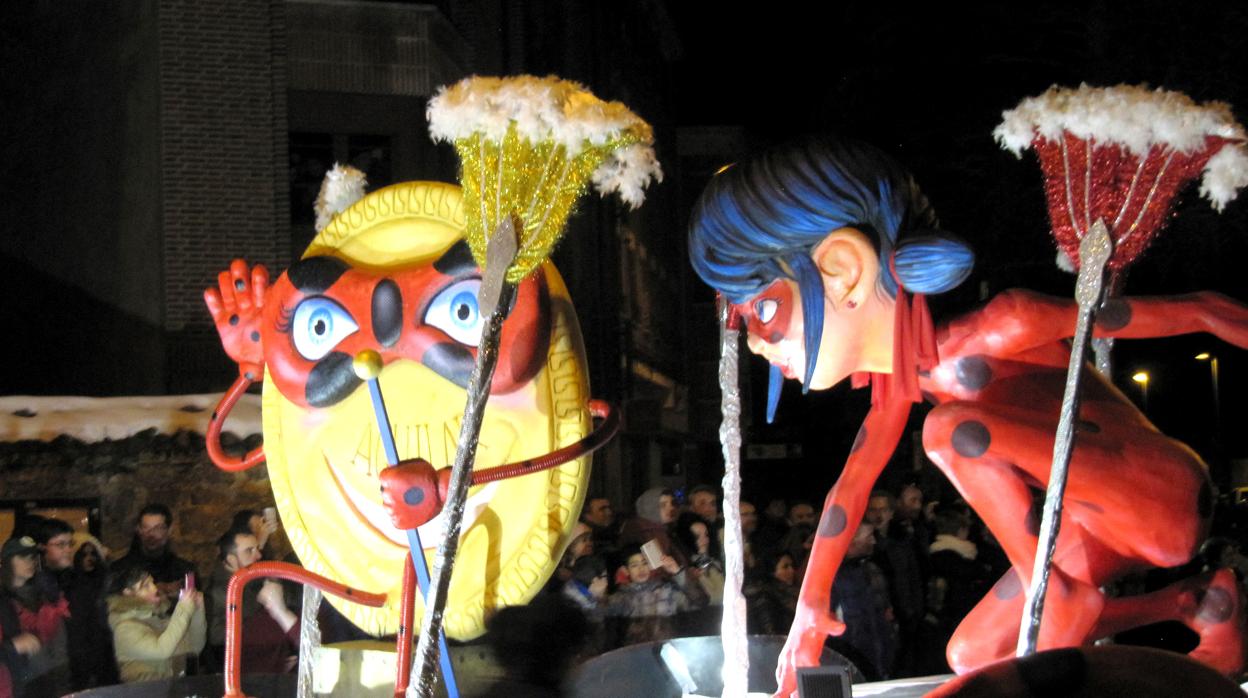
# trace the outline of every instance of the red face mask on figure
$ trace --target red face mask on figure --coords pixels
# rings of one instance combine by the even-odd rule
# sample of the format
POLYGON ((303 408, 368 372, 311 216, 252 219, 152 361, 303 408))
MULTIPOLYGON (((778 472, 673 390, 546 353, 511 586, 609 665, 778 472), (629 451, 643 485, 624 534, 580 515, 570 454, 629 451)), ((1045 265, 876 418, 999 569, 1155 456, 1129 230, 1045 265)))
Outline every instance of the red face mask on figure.
MULTIPOLYGON (((485 318, 480 314, 477 298, 481 276, 466 247, 461 242, 435 262, 385 274, 354 268, 333 257, 312 257, 296 263, 273 285, 271 302, 265 304, 262 328, 266 363, 276 385, 287 398, 300 405, 320 408, 335 405, 358 387, 361 382, 352 369, 352 358, 365 348, 378 351, 386 363, 398 359, 415 360, 456 385, 466 386, 472 371, 485 318)), ((515 303, 503 327, 499 353, 509 359, 497 365, 490 392, 504 395, 527 383, 541 369, 549 344, 549 297, 543 275, 533 275, 520 285, 515 303)))

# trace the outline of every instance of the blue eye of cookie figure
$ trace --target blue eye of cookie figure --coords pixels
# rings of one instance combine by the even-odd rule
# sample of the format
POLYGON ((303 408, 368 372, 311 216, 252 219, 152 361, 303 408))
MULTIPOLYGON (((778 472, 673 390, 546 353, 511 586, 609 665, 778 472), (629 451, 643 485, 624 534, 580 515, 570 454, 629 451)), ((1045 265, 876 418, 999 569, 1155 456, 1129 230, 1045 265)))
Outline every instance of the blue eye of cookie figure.
POLYGON ((478 295, 481 283, 479 279, 467 279, 452 284, 437 294, 425 312, 424 322, 441 330, 459 343, 474 346, 479 344, 484 322, 479 310, 478 295))
POLYGON ((320 360, 342 340, 358 330, 358 325, 348 311, 330 299, 322 297, 312 297, 301 301, 295 310, 291 324, 291 332, 295 348, 302 357, 310 361, 320 360))

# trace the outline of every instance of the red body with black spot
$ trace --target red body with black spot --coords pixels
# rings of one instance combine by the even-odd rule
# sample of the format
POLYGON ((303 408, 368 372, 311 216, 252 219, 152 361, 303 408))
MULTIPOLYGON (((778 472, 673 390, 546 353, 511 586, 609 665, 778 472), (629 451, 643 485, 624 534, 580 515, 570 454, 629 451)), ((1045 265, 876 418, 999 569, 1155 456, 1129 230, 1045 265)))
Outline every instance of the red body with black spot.
MULTIPOLYGON (((1169 619, 1189 625, 1202 639, 1193 655, 1227 673, 1243 667, 1244 605, 1232 576, 1205 576, 1157 593, 1158 597, 1107 598, 1099 589, 1125 574, 1153 567, 1172 567, 1189 561, 1207 534, 1211 515, 1211 485, 1205 465, 1191 449, 1159 432, 1126 396, 1088 365, 1084 374, 1076 443, 1067 481, 1066 500, 1041 631, 1040 648, 1078 645, 1129 628, 1169 619), (1225 611, 1203 617, 1193 595, 1227 600, 1225 611)), ((1000 541, 1014 567, 958 627, 947 651, 951 666, 960 673, 1014 655, 1026 579, 1030 579, 1041 521, 1037 495, 1047 484, 1069 353, 1065 340, 1075 325, 1075 303, 1024 291, 1008 291, 982 309, 947 324, 937 333, 940 363, 919 380, 925 396, 936 405, 924 423, 923 447, 1000 541)), ((1096 336, 1143 338, 1207 331, 1239 346, 1248 346, 1248 311, 1230 299, 1207 293, 1181 297, 1116 299, 1096 327, 1096 336)))

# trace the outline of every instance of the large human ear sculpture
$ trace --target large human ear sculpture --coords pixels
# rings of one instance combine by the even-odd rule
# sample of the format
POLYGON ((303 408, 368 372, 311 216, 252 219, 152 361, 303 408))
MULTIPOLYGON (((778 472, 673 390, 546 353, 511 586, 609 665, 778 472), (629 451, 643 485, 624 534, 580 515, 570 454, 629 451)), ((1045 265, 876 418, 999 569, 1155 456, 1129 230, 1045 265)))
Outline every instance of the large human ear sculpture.
POLYGON ((856 308, 864 294, 875 290, 865 288, 877 281, 879 264, 877 255, 865 235, 853 228, 843 228, 832 232, 816 246, 811 256, 823 280, 825 298, 836 308, 856 308))

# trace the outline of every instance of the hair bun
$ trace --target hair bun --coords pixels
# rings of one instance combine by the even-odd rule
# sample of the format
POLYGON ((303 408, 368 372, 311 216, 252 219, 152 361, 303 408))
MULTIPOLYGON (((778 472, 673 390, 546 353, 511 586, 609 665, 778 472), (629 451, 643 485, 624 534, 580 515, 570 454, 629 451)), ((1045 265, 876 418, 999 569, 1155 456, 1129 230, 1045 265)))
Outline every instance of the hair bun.
POLYGON ((974 253, 965 242, 948 234, 932 231, 916 231, 900 240, 894 253, 893 268, 899 282, 906 290, 914 293, 931 294, 940 293, 956 287, 968 277, 974 265, 974 253))

